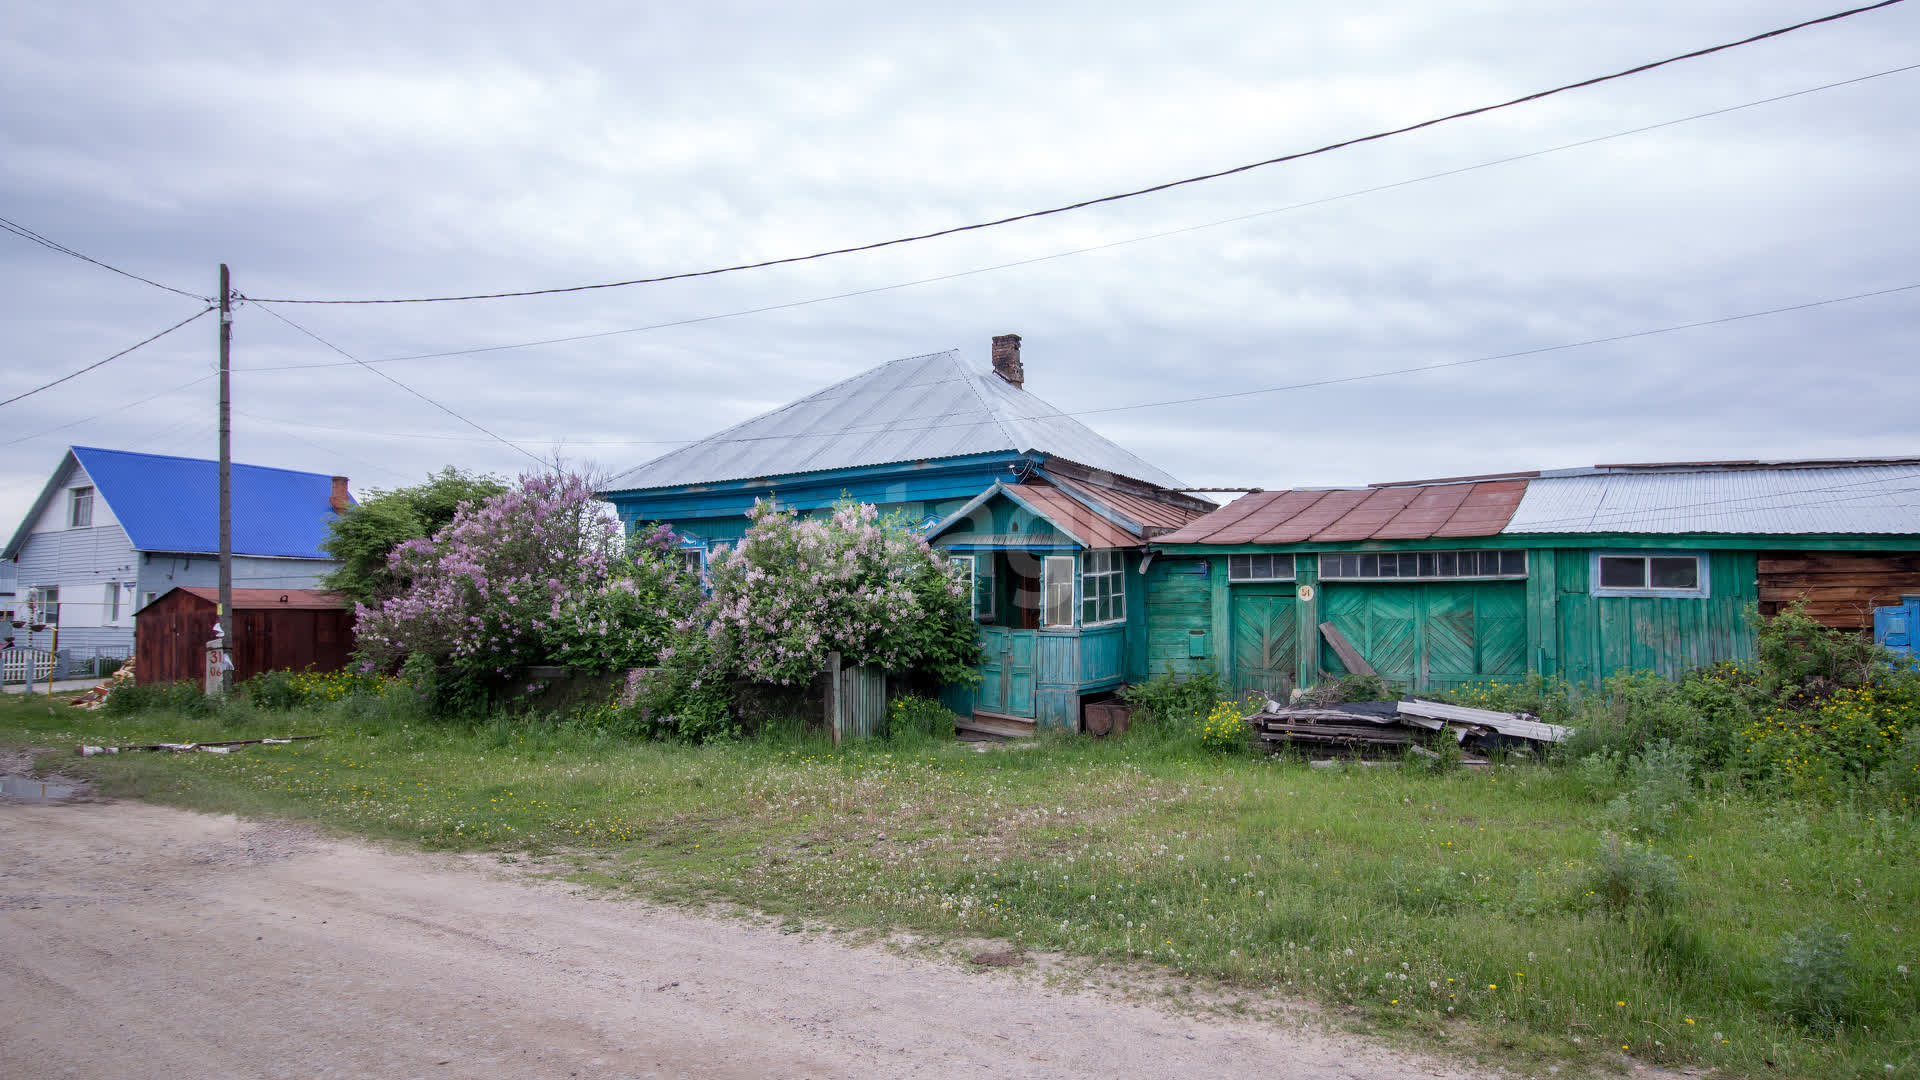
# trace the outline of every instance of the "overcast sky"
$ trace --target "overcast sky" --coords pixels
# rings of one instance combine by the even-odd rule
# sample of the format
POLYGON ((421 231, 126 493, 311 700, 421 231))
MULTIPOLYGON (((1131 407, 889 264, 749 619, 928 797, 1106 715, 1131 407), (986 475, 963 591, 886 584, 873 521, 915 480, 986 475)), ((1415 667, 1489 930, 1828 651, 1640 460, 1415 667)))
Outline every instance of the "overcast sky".
MULTIPOLYGON (((212 4, 24 4, 0 37, 0 214, 98 260, 206 296, 222 260, 251 297, 387 297, 542 288, 696 270, 948 227, 1208 172, 1531 92, 1840 10, 1839 0, 1713 2, 1220 4, 212 4)), ((1055 217, 865 254, 674 283, 505 301, 275 308, 357 358, 376 360, 706 320, 573 342, 380 364, 385 372, 538 455, 616 471, 887 360, 956 347, 983 364, 992 334, 1022 333, 1029 390, 1068 412, 1263 388, 1508 354, 1920 283, 1920 71, 1903 72, 1442 178, 1421 178, 1920 63, 1920 1, 1524 106, 1286 165, 1055 217)), ((1920 289, 1762 318, 1356 383, 1088 415, 1093 427, 1194 485, 1317 486, 1619 461, 1920 454, 1920 289)), ((410 483, 446 463, 512 474, 531 461, 247 304, 234 320, 235 459, 351 476, 356 489, 410 483)), ((213 317, 0 412, 0 516, 16 520, 69 443, 215 457, 215 381, 216 332, 213 317)), ((5 397, 111 354, 205 306, 0 233, 5 397)))

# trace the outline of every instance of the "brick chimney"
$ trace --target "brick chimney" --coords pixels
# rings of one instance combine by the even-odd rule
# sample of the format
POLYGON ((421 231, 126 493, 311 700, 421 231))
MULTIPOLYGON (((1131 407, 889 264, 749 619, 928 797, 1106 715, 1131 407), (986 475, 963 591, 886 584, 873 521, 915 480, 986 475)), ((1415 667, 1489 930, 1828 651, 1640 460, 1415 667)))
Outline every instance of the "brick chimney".
POLYGON ((1023 388, 1024 370, 1021 358, 1021 337, 1016 334, 995 335, 992 339, 992 370, 1009 384, 1017 388, 1023 388))
POLYGON ((348 491, 349 478, 342 476, 332 476, 331 481, 331 492, 329 500, 331 509, 336 513, 344 513, 350 504, 350 497, 348 491))

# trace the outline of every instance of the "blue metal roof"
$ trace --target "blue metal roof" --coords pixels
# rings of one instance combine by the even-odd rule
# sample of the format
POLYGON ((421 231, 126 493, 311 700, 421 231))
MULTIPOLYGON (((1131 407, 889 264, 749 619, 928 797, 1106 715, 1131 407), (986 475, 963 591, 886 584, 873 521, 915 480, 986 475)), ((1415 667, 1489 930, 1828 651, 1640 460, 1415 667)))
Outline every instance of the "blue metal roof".
MULTIPOLYGON (((208 460, 76 446, 71 449, 126 532, 135 550, 215 554, 218 549, 218 462, 208 460)), ((238 555, 330 559, 319 547, 328 535, 332 476, 235 463, 232 467, 232 550, 238 555)))

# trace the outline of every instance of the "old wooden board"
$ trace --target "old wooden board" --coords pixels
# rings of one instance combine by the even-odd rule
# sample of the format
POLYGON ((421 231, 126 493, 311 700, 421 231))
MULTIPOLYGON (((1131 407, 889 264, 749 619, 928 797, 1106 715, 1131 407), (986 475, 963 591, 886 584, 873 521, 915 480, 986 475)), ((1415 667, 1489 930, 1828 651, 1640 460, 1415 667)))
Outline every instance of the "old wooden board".
POLYGON ((1340 630, 1332 622, 1324 622, 1319 625, 1320 632, 1343 664, 1350 673, 1373 676, 1378 674, 1340 630))
POLYGON ((1562 742, 1573 733, 1572 729, 1525 718, 1517 714, 1475 709, 1416 699, 1399 702, 1398 711, 1405 714, 1487 727, 1501 734, 1546 742, 1562 742))

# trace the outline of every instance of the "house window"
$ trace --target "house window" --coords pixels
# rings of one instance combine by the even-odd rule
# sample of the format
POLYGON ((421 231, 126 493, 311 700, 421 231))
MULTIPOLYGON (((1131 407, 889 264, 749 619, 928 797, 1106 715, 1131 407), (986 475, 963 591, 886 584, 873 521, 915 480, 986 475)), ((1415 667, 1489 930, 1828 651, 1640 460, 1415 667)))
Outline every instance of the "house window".
POLYGON ((158 594, 154 591, 150 590, 144 593, 142 601, 142 606, 152 603, 158 594))
POLYGON ((103 625, 113 625, 118 623, 120 616, 120 584, 113 582, 104 584, 103 625))
POLYGON ((1594 552, 1590 569, 1593 596, 1704 597, 1708 595, 1708 556, 1703 553, 1629 552, 1594 552))
POLYGON ((992 554, 982 556, 966 555, 948 557, 948 562, 950 569, 970 593, 972 614, 976 621, 991 622, 994 613, 992 565, 992 554))
POLYGON ((1322 579, 1375 580, 1444 580, 1466 578, 1526 578, 1528 571, 1527 553, 1523 550, 1457 550, 1425 552, 1324 554, 1319 556, 1319 574, 1322 579))
POLYGON ((1090 625, 1119 621, 1125 619, 1124 576, 1124 554, 1119 548, 1086 552, 1082 575, 1082 625, 1090 625))
POLYGON ((29 590, 29 618, 31 622, 49 625, 57 625, 59 614, 59 588, 55 586, 36 586, 29 590))
POLYGON ((1290 581, 1295 579, 1295 565, 1294 556, 1290 554, 1244 554, 1228 556, 1228 577, 1230 582, 1290 581))
POLYGON ((95 488, 91 486, 80 486, 70 489, 70 505, 69 526, 75 528, 90 527, 92 523, 92 514, 95 488))
POLYGON ((1070 556, 1046 556, 1043 563, 1043 594, 1042 627, 1061 627, 1073 625, 1074 605, 1074 558, 1070 556))
POLYGON ((682 570, 686 573, 696 577, 704 577, 706 551, 702 548, 680 548, 675 550, 675 555, 682 570))

